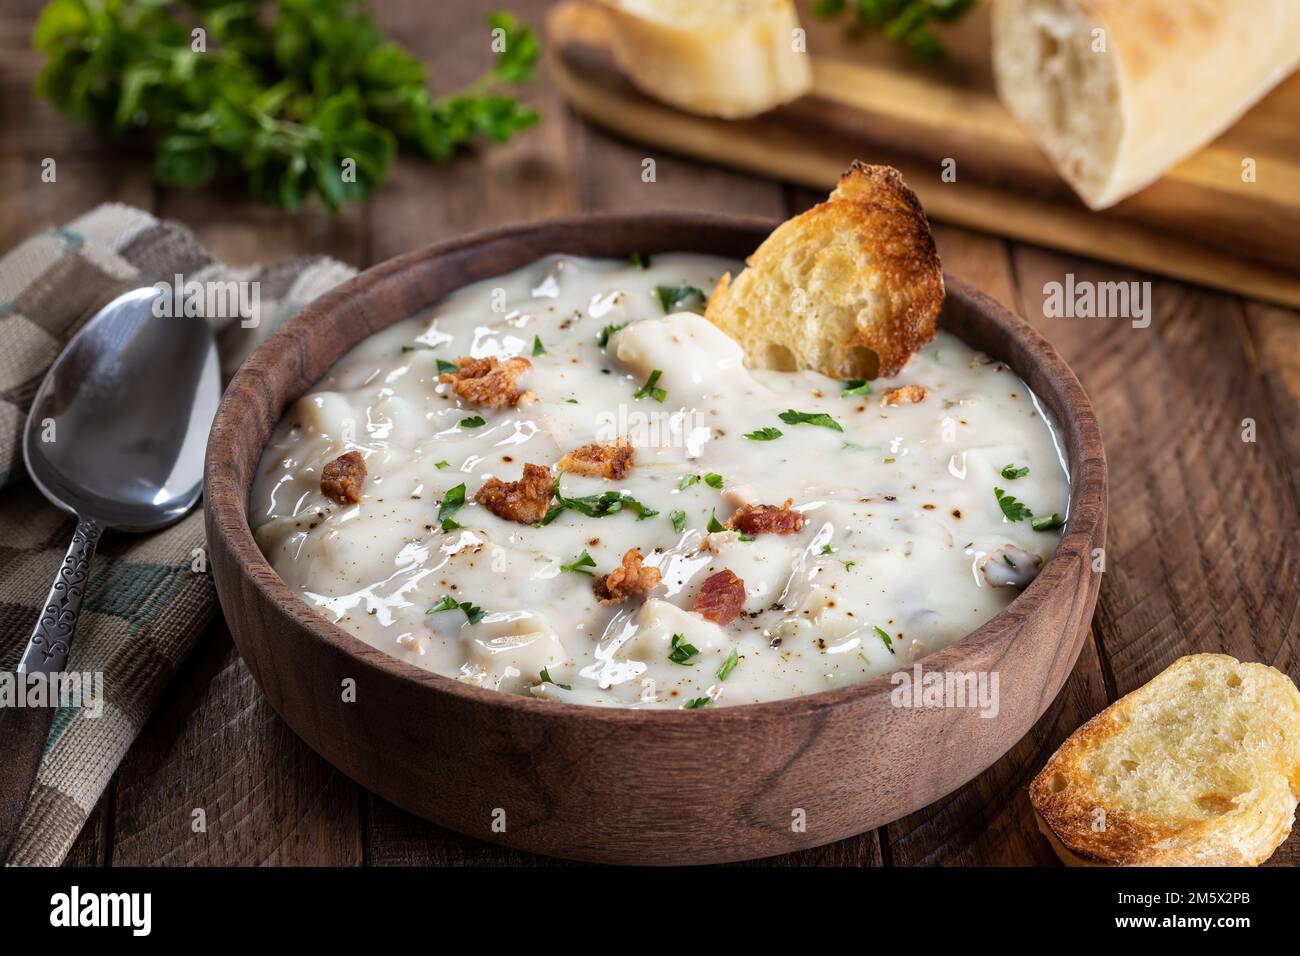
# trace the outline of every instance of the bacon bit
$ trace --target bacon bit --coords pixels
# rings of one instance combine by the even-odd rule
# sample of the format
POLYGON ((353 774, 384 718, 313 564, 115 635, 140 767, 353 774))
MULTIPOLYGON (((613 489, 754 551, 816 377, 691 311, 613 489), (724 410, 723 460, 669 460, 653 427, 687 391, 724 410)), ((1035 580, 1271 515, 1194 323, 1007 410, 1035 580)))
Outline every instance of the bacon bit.
POLYGON ((359 451, 351 451, 340 456, 327 464, 322 471, 320 486, 322 493, 340 504, 357 503, 362 502, 362 490, 368 473, 364 457, 359 451))
POLYGON ((750 536, 765 533, 784 535, 796 533, 802 530, 806 521, 806 516, 799 512, 791 509, 792 499, 787 499, 782 506, 768 505, 743 505, 733 513, 724 526, 750 536))
POLYGON ((592 477, 599 477, 616 480, 621 480, 634 465, 634 451, 630 438, 625 438, 616 442, 587 444, 565 454, 556 466, 559 471, 592 477))
POLYGON ((707 578, 702 584, 695 600, 693 610, 708 620, 722 626, 727 625, 739 615, 746 597, 744 582, 728 569, 724 569, 707 578))
POLYGON ((881 404, 887 406, 895 406, 907 404, 915 404, 923 401, 927 396, 927 391, 923 386, 911 384, 888 389, 882 394, 881 404))
POLYGON ((490 478, 481 485, 475 495, 475 501, 502 519, 525 524, 531 524, 541 521, 547 513, 553 494, 553 480, 549 469, 543 466, 525 463, 521 480, 513 482, 505 482, 498 478, 490 478))
POLYGON ((513 357, 502 361, 494 357, 479 359, 463 357, 457 359, 457 371, 440 375, 439 381, 452 384, 455 394, 465 401, 492 408, 514 405, 520 402, 528 403, 536 400, 536 396, 529 392, 520 392, 516 385, 516 380, 531 368, 531 363, 527 358, 513 357))
POLYGON ((657 568, 645 566, 641 552, 636 548, 631 548, 624 554, 621 567, 593 581, 593 588, 597 601, 603 605, 612 605, 621 603, 628 598, 645 594, 660 582, 661 575, 657 568))

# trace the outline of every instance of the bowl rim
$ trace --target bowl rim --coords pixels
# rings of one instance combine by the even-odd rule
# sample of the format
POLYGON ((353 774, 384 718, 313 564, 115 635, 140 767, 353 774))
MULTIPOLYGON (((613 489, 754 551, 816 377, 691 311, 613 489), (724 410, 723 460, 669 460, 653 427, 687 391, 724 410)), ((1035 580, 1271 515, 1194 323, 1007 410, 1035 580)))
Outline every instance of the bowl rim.
MULTIPOLYGON (((311 636, 370 670, 475 704, 502 707, 526 714, 614 724, 632 722, 662 729, 701 720, 733 724, 798 716, 890 693, 893 675, 921 664, 924 671, 959 670, 974 648, 994 644, 1021 619, 1036 613, 1069 578, 1072 561, 1092 559, 1090 549, 1104 527, 1107 471, 1100 431, 1090 400, 1074 373, 1049 342, 1022 317, 966 282, 945 272, 946 295, 964 299, 1034 351, 1044 376, 1054 382, 1071 417, 1055 421, 1064 445, 1098 450, 1085 462, 1068 461, 1070 486, 1066 532, 1035 580, 992 618, 957 641, 912 663, 856 684, 775 700, 696 709, 607 706, 547 700, 480 687, 421 668, 371 645, 322 616, 295 593, 268 562, 253 537, 248 518, 250 487, 237 488, 226 465, 234 434, 243 426, 235 385, 258 383, 267 368, 300 361, 295 343, 309 335, 320 314, 347 306, 355 294, 390 280, 416 265, 469 248, 566 228, 615 229, 634 223, 677 228, 687 239, 678 251, 689 252, 691 228, 705 226, 739 232, 772 231, 781 221, 773 218, 670 211, 595 213, 535 220, 484 230, 423 246, 367 268, 308 304, 265 339, 243 363, 226 387, 209 435, 204 471, 204 502, 210 533, 219 534, 239 562, 235 572, 249 580, 263 601, 311 636), (1065 431, 1073 432, 1073 441, 1065 440, 1065 431)), ((995 355, 1022 378, 1026 376, 1008 359, 995 355)), ((287 397, 279 415, 296 399, 287 397)), ((565 252, 557 248, 538 256, 565 252)))

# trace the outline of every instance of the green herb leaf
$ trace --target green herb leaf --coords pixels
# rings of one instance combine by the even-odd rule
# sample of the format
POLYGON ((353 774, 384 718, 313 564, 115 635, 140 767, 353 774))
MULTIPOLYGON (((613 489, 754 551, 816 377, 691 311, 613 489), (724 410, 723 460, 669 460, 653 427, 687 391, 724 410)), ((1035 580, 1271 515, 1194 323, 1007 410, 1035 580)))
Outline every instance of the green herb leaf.
POLYGON ((946 50, 932 28, 932 23, 949 23, 958 20, 971 9, 975 0, 857 0, 850 4, 843 0, 813 0, 812 9, 813 16, 825 19, 841 16, 847 9, 851 9, 855 20, 881 30, 886 37, 903 45, 915 59, 921 62, 929 62, 946 57, 946 50))
POLYGON ((683 491, 700 481, 700 475, 691 474, 689 475, 683 476, 679 482, 678 489, 679 491, 683 491))
POLYGON ((686 309, 699 312, 699 308, 690 308, 690 306, 704 307, 706 300, 705 294, 698 288, 688 285, 683 285, 675 287, 661 285, 655 287, 655 294, 659 301, 665 314, 669 314, 686 309))
POLYGON ((544 666, 540 672, 540 681, 544 684, 551 684, 565 690, 572 691, 572 685, 564 684, 554 681, 550 676, 547 667, 544 666))
POLYGON ((443 499, 439 510, 438 517, 442 530, 446 532, 463 527, 453 520, 454 516, 464 504, 466 495, 466 485, 462 483, 448 490, 443 499))
POLYGON ((633 394, 633 398, 638 400, 648 396, 662 404, 666 397, 666 391, 656 385, 662 374, 662 370, 654 369, 644 385, 633 394))
POLYGON ((449 461, 443 460, 435 463, 435 468, 440 470, 449 467, 449 461))
POLYGON ((704 482, 711 487, 719 490, 723 488, 724 480, 720 474, 714 473, 708 473, 703 476, 704 482))
POLYGON ((800 412, 792 409, 781 413, 779 416, 782 421, 788 424, 806 424, 829 428, 839 432, 843 431, 842 427, 829 415, 825 413, 814 413, 800 412))
POLYGON ((873 625, 873 630, 881 639, 887 648, 891 653, 895 653, 891 637, 888 633, 878 626, 873 625))
POLYGON ((1017 468, 1012 464, 1007 464, 1001 469, 1000 474, 1004 479, 1013 480, 1026 476, 1031 472, 1028 466, 1017 468))
POLYGON ((650 255, 644 255, 639 252, 634 252, 629 255, 628 260, 629 264, 642 269, 650 269, 652 261, 650 255))
POLYGON ((712 512, 709 520, 706 526, 706 530, 710 533, 718 533, 727 530, 716 518, 716 511, 712 512))
POLYGON ((598 345, 602 348, 607 347, 610 339, 614 334, 627 327, 630 323, 623 323, 606 325, 597 336, 598 345))
POLYGON ((684 511, 676 510, 670 513, 670 518, 675 532, 680 533, 684 530, 686 522, 686 515, 684 511))
POLYGON ((672 662, 684 665, 693 657, 699 654, 699 650, 693 645, 686 642, 682 634, 672 634, 668 659, 672 662))
POLYGON ((1014 497, 1005 493, 1002 489, 994 487, 994 494, 1003 513, 1009 521, 1016 522, 1032 518, 1032 511, 1014 497))
POLYGON ((575 498, 569 498, 562 495, 558 477, 554 491, 556 503, 541 521, 540 525, 548 525, 566 510, 574 511, 587 517, 602 518, 619 512, 625 509, 636 513, 639 521, 656 516, 659 512, 645 505, 632 496, 617 490, 612 490, 599 494, 575 498))
POLYGON ((844 397, 849 397, 867 395, 872 394, 872 388, 869 380, 845 380, 841 382, 843 389, 840 396, 844 397))
POLYGON ((469 601, 457 602, 449 595, 444 595, 440 602, 425 613, 429 614, 458 609, 464 612, 468 621, 471 625, 478 624, 486 614, 483 610, 469 601))
POLYGON ((458 371, 458 367, 456 363, 442 359, 437 359, 437 370, 439 375, 448 374, 453 374, 458 371))
POLYGON ((462 419, 459 423, 459 427, 469 429, 481 427, 486 424, 485 419, 481 416, 476 415, 462 419))
POLYGON ((738 650, 734 646, 725 660, 716 673, 717 678, 724 682, 738 664, 738 650))
POLYGON ((541 341, 539 336, 535 336, 532 351, 532 356, 538 356, 546 354, 546 350, 541 341))
POLYGON ((706 696, 689 699, 682 704, 682 709, 698 709, 711 706, 713 702, 712 698, 706 696))
POLYGON ((1032 518, 1030 524, 1034 531, 1047 531, 1059 529, 1063 526, 1064 521, 1058 513, 1053 513, 1049 515, 1041 515, 1032 518))
POLYGON ((743 436, 748 439, 756 441, 770 441, 782 437, 783 433, 778 429, 774 427, 764 427, 743 436))
POLYGON ((596 567, 596 562, 591 557, 585 548, 580 555, 568 564, 561 565, 561 570, 571 572, 590 575, 593 573, 585 569, 596 567))

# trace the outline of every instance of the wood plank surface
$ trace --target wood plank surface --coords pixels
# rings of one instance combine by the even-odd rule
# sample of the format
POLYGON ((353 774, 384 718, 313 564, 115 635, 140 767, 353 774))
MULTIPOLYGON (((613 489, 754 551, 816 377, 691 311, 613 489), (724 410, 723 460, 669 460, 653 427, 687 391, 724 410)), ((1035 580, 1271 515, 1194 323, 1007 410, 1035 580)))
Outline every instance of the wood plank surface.
MULTIPOLYGON (((1216 649, 1300 673, 1300 316, 1285 309, 1169 281, 1153 281, 1154 320, 1147 330, 1116 320, 1045 317, 1043 286, 1072 272, 1080 279, 1146 281, 1150 276, 946 224, 934 230, 945 267, 1019 309, 1059 348, 1090 392, 1101 422, 1111 468, 1110 536, 1094 632, 1065 688, 1028 736, 983 775, 943 800, 881 830, 812 851, 762 861, 768 865, 999 865, 1051 863, 1054 859, 1035 829, 1024 787, 1062 739, 1105 704, 1147 680, 1182 653, 1216 649), (1244 418, 1256 420, 1257 441, 1240 440, 1244 418)), ((13 0, 0 11, 0 108, 8 135, 0 139, 0 250, 112 198, 185 222, 217 255, 235 264, 320 252, 361 267, 434 240, 514 221, 580 211, 683 208, 783 217, 808 207, 820 193, 694 161, 621 139, 586 124, 568 108, 545 73, 527 92, 544 121, 517 140, 438 167, 404 156, 372 203, 333 219, 319 210, 286 217, 225 190, 186 193, 154 187, 146 153, 124 155, 58 117, 29 91, 38 62, 27 42, 39 0, 13 0), (40 159, 58 160, 58 183, 40 183, 40 159), (640 178, 646 158, 655 159, 655 182, 640 178)), ((182 668, 93 813, 67 864, 551 865, 556 862, 462 837, 412 816, 353 784, 310 751, 271 713, 218 623, 182 668), (194 810, 205 810, 207 831, 193 830, 194 810)), ((433 89, 448 90, 478 74, 487 57, 483 4, 474 0, 370 0, 382 25, 429 62, 433 89)), ((537 26, 549 5, 543 0, 514 0, 506 5, 537 26)), ((1292 837, 1274 857, 1273 864, 1300 864, 1300 838, 1292 837)), ((978 67, 961 50, 944 71, 971 79, 978 67)))

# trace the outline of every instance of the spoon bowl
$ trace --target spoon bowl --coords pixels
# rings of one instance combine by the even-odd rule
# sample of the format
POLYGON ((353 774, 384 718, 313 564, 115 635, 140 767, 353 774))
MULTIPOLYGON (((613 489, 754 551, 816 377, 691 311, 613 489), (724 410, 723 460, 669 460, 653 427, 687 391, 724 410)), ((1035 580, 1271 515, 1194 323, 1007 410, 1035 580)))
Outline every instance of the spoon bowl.
POLYGON ((180 519, 201 495, 203 459, 207 430, 220 398, 220 376, 213 336, 206 322, 196 318, 155 316, 152 306, 160 291, 151 287, 132 290, 112 301, 77 334, 49 370, 33 402, 24 432, 23 451, 28 474, 46 497, 63 510, 114 529, 139 532, 157 529, 180 519))

